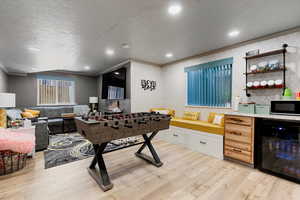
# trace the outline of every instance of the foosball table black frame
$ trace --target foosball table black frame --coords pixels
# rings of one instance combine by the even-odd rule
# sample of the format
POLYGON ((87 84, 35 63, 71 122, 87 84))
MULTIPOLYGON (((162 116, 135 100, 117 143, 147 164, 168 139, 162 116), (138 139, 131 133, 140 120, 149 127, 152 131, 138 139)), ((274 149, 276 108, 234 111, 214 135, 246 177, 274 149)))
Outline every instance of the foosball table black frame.
MULTIPOLYGON (((110 152, 138 145, 142 145, 135 154, 138 157, 157 167, 161 167, 163 164, 160 159, 151 142, 154 137, 158 134, 159 130, 169 129, 170 117, 166 116, 160 119, 158 118, 164 115, 159 115, 156 119, 149 117, 146 121, 143 118, 142 123, 138 120, 133 121, 136 127, 142 124, 144 125, 154 123, 160 123, 160 120, 163 120, 163 127, 155 126, 154 131, 146 133, 152 128, 144 130, 142 134, 128 132, 128 137, 133 136, 142 135, 144 141, 126 146, 121 148, 107 151, 105 149, 108 143, 114 139, 119 139, 125 137, 107 138, 90 138, 92 132, 86 128, 90 125, 95 126, 104 122, 98 122, 94 120, 90 121, 86 121, 80 118, 76 118, 76 123, 79 133, 85 137, 91 142, 92 142, 95 153, 94 157, 89 167, 88 166, 88 171, 91 176, 97 183, 103 191, 107 191, 113 188, 113 185, 108 174, 104 159, 103 158, 103 154, 110 153, 110 152), (147 155, 142 152, 147 146, 152 156, 152 157, 147 155), (95 167, 98 165, 99 170, 95 167)), ((106 124, 107 129, 110 127, 113 132, 114 131, 119 128, 113 126, 115 122, 112 122, 110 125, 106 124)), ((131 126, 126 126, 126 123, 123 123, 123 128, 134 128, 131 126)), ((100 134, 101 130, 97 133, 100 134)), ((130 129, 127 130, 130 131, 130 129)))

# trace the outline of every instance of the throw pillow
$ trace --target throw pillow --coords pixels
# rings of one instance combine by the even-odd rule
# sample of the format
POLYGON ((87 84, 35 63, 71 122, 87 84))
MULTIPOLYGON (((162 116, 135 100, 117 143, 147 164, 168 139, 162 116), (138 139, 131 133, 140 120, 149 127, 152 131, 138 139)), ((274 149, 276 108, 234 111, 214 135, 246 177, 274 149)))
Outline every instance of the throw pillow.
POLYGON ((25 112, 29 112, 30 113, 35 117, 39 117, 40 113, 41 112, 37 110, 25 109, 24 110, 25 112))
POLYGON ((0 109, 0 128, 6 128, 7 120, 6 111, 4 109, 0 109))
POLYGON ((200 115, 200 112, 193 112, 185 111, 183 117, 183 119, 190 120, 198 120, 200 115))
POLYGON ((11 120, 15 120, 20 119, 22 118, 21 113, 23 112, 19 109, 7 109, 6 111, 8 119, 11 120))
POLYGON ((28 112, 22 112, 21 114, 23 118, 34 118, 34 115, 32 113, 28 112))
POLYGON ((220 115, 216 114, 213 121, 213 124, 220 125, 222 125, 223 115, 220 115))
POLYGON ((210 112, 208 117, 208 121, 209 123, 213 123, 213 121, 215 117, 216 114, 218 114, 214 112, 210 112))

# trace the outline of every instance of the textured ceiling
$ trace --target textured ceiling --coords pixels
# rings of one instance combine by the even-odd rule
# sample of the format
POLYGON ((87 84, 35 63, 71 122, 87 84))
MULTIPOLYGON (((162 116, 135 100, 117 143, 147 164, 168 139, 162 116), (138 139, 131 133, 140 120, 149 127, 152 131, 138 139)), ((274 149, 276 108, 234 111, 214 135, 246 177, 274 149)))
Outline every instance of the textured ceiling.
POLYGON ((178 16, 169 16, 166 11, 171 1, 153 0, 1 0, 0 9, 0 62, 10 72, 33 72, 55 70, 63 70, 93 74, 106 69, 129 58, 134 58, 154 63, 161 64, 254 38, 298 26, 300 25, 300 0, 182 0, 183 12, 178 16), (236 38, 229 38, 226 33, 233 29, 239 29, 242 33, 236 38), (109 47, 115 49, 116 54, 111 57, 105 56, 105 49, 109 47), (130 43, 131 49, 120 48, 122 43, 130 43), (168 52, 173 52, 174 57, 168 60, 164 55, 168 52), (28 47, 37 48, 41 51, 29 51, 28 47), (86 65, 91 67, 90 71, 83 70, 86 65))

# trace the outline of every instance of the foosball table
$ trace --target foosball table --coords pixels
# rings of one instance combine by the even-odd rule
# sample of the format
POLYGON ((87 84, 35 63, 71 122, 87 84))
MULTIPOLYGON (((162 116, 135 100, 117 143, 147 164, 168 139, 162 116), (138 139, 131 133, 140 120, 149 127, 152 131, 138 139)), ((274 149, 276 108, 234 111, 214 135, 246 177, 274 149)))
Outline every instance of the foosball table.
MULTIPOLYGON (((114 140, 142 135, 144 141, 137 144, 141 144, 141 146, 135 154, 138 157, 157 167, 161 167, 163 165, 151 142, 153 138, 157 135, 160 130, 169 129, 170 121, 171 117, 168 115, 164 115, 156 113, 148 113, 144 112, 142 113, 121 114, 115 115, 110 115, 87 117, 79 117, 75 119, 76 125, 79 133, 93 144, 95 155, 88 169, 89 173, 92 177, 99 185, 103 191, 106 191, 112 189, 113 185, 110 180, 103 157, 103 153, 108 153, 109 151, 104 151, 108 143, 114 140), (151 157, 141 152, 146 148, 146 145, 150 151, 152 157, 151 157), (96 168, 97 163, 99 169, 96 168)), ((131 145, 127 147, 134 146, 131 145)))

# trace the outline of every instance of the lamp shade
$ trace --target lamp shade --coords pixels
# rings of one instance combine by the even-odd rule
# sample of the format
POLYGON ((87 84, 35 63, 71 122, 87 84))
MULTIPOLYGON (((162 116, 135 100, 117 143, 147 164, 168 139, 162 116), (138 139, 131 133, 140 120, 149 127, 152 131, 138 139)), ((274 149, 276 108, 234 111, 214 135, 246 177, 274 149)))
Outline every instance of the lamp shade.
POLYGON ((15 96, 17 96, 13 93, 0 93, 0 108, 11 108, 15 107, 15 96))
POLYGON ((98 103, 98 97, 89 97, 89 103, 98 103))

